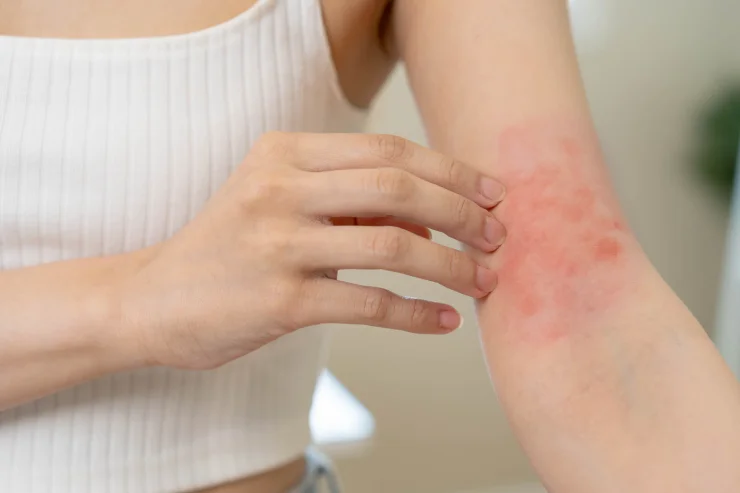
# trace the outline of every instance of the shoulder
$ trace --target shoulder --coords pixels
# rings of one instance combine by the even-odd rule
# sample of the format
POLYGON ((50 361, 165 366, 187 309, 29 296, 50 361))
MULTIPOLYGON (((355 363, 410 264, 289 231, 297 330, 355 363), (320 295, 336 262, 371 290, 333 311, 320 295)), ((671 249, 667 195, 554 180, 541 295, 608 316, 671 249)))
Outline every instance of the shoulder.
POLYGON ((388 48, 385 42, 387 38, 392 5, 392 0, 320 0, 326 29, 334 61, 342 87, 348 99, 356 105, 362 107, 367 106, 382 85, 395 64, 395 57, 388 48))

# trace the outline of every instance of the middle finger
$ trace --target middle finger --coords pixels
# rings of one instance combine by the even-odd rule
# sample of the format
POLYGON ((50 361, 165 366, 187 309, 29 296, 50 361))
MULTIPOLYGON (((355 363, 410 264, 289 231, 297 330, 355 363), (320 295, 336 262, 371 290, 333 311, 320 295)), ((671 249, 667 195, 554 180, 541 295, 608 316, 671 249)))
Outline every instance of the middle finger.
POLYGON ((303 206, 304 212, 318 216, 354 216, 358 217, 391 216, 442 232, 466 244, 487 252, 494 251, 505 239, 505 229, 492 213, 466 198, 441 187, 425 181, 407 172, 392 168, 379 169, 341 170, 311 175, 304 180, 301 187, 306 196, 303 206))

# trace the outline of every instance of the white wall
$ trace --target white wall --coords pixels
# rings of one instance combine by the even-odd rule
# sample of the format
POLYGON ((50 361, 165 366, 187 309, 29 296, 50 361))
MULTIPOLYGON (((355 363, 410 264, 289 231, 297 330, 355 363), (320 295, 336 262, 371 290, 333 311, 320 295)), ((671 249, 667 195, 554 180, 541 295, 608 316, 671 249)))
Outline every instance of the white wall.
POLYGON ((593 0, 608 3, 610 38, 599 50, 583 56, 582 68, 594 114, 610 164, 615 183, 630 220, 649 256, 663 275, 708 329, 712 327, 727 217, 726 204, 719 203, 706 189, 698 185, 687 169, 692 149, 697 113, 722 85, 725 77, 731 72, 721 40, 724 0, 696 1, 686 0, 619 1, 593 0))
MULTIPOLYGON (((712 326, 727 212, 685 172, 692 143, 692 127, 697 109, 715 92, 723 76, 731 72, 726 62, 740 52, 740 29, 732 29, 729 14, 740 20, 737 3, 729 0, 576 0, 575 8, 588 6, 586 18, 604 12, 603 23, 595 32, 581 31, 582 67, 595 117, 610 162, 614 180, 630 220, 650 257, 670 284, 708 327, 712 326), (722 44, 721 33, 739 49, 734 50, 722 44)), ((472 307, 468 301, 437 286, 388 273, 350 273, 349 278, 358 282, 382 285, 402 293, 442 300, 463 309, 467 324, 461 331, 444 338, 423 338, 371 329, 341 329, 335 338, 330 368, 376 415, 378 430, 376 445, 368 456, 339 461, 340 470, 350 493, 448 492, 483 489, 532 479, 531 472, 508 428, 488 382, 480 352, 472 307)), ((370 131, 397 133, 423 143, 424 134, 402 73, 395 73, 371 114, 370 131)))

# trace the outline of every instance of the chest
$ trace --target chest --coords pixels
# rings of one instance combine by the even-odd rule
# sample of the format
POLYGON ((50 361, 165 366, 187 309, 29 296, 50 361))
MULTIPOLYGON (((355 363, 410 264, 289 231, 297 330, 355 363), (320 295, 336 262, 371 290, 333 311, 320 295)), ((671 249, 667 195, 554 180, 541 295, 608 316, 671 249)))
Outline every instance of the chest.
MULTIPOLYGON (((254 141, 267 130, 318 131, 346 129, 348 108, 337 94, 328 46, 321 33, 321 11, 307 9, 294 19, 293 12, 275 7, 258 20, 249 11, 232 24, 215 27, 198 34, 139 40, 64 40, 0 39, 0 269, 72 257, 115 253, 142 247, 168 237, 193 217, 245 156, 254 141)), ((296 0, 293 5, 309 5, 308 0, 296 0)))
MULTIPOLYGON (((68 38, 127 38, 161 36, 196 32, 226 22, 255 7, 260 8, 261 4, 287 1, 281 0, 130 0, 123 2, 108 0, 58 0, 51 2, 44 0, 7 0, 0 3, 0 34, 5 35, 68 38)), ((314 0, 324 14, 327 31, 335 33, 346 42, 331 47, 336 52, 354 49, 346 43, 350 38, 348 34, 371 33, 391 0, 314 0)))

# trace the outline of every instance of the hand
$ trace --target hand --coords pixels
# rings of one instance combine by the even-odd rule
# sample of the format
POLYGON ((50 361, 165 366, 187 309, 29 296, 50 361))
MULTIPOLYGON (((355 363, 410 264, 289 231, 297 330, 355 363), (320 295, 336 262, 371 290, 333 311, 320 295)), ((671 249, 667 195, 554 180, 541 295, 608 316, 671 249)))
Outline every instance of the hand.
POLYGON ((339 269, 385 269, 433 281, 475 298, 487 295, 496 283, 495 273, 478 264, 467 254, 429 241, 427 227, 438 230, 477 249, 492 252, 503 242, 504 228, 488 210, 501 200, 504 187, 468 166, 397 137, 355 134, 302 134, 270 133, 261 138, 238 168, 195 219, 173 237, 152 249, 148 261, 120 284, 121 306, 124 323, 139 337, 152 364, 188 368, 213 368, 250 352, 283 335, 306 326, 327 323, 367 324, 419 333, 447 333, 459 326, 461 318, 451 306, 426 301, 403 298, 383 289, 360 286, 335 280, 339 269))

